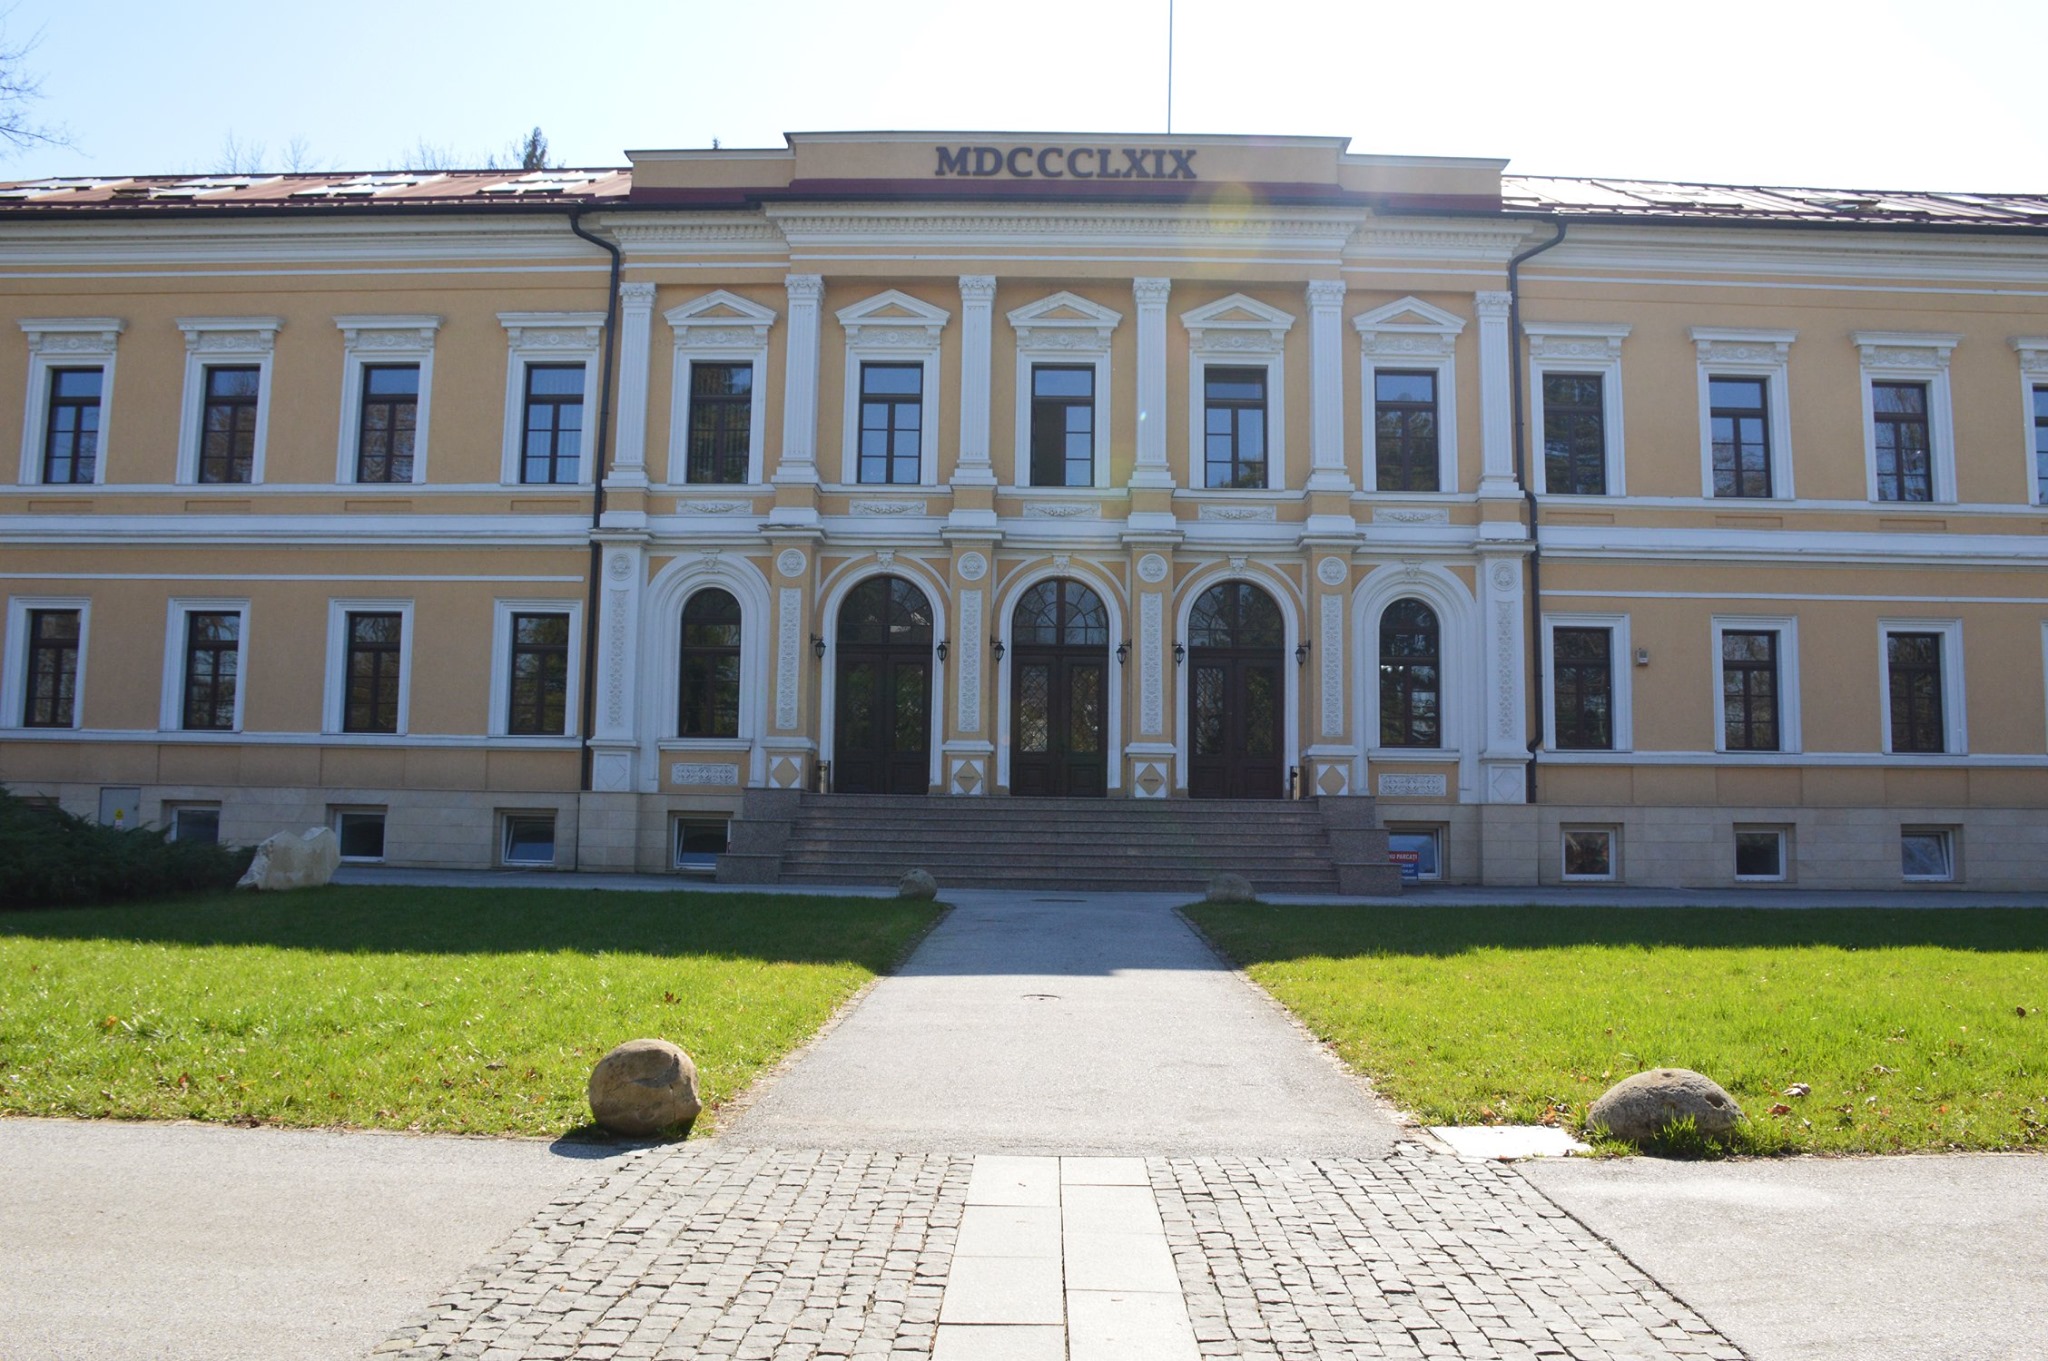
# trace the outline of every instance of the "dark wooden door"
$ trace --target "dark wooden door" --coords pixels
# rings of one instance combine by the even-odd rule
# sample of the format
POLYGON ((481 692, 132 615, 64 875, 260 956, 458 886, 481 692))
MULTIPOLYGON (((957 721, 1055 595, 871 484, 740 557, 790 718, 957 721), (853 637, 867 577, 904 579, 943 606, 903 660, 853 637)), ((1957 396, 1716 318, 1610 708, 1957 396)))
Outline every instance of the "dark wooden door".
POLYGON ((876 577, 853 589, 840 611, 836 642, 835 719, 832 788, 839 793, 926 794, 930 787, 932 701, 932 615, 927 597, 914 585, 897 577, 876 577))
POLYGON ((1077 581, 1049 580, 1033 586, 1020 601, 1011 618, 1011 674, 1010 789, 1014 796, 1100 797, 1106 795, 1109 634, 1106 610, 1096 593, 1077 581))
POLYGON ((1189 791, 1196 798, 1280 798, 1285 796, 1285 667, 1284 630, 1277 606, 1265 592, 1247 583, 1229 582, 1211 589, 1199 599, 1191 616, 1188 676, 1189 791))

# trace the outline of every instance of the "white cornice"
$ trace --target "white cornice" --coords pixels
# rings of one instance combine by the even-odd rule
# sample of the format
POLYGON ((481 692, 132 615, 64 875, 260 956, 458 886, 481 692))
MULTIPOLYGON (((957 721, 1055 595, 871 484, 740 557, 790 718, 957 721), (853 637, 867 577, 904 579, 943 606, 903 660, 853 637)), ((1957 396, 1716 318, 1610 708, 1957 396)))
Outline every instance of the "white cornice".
POLYGON ((1662 228, 1573 223, 1563 244, 1526 265, 1525 278, 1584 270, 1652 270, 1678 273, 1813 277, 1831 280, 1866 279, 1878 282, 1921 279, 2041 285, 2048 265, 2048 236, 2008 237, 1840 231, 1776 231, 1754 228, 1662 228))
POLYGON ((1234 210, 1202 205, 1185 208, 1087 208, 1064 204, 1037 209, 1014 204, 983 209, 935 204, 874 206, 853 204, 777 205, 763 209, 766 219, 778 226, 792 248, 886 245, 897 241, 971 240, 980 245, 1042 245, 1051 239, 1064 245, 1173 246, 1199 241, 1206 246, 1237 244, 1249 248, 1284 248, 1333 252, 1341 249, 1362 218, 1356 210, 1234 210))
POLYGON ((602 263, 603 255, 568 232, 561 218, 503 218, 486 222, 480 214, 462 220, 411 218, 402 221, 343 217, 318 222, 242 221, 85 221, 0 223, 0 268, 81 265, 338 263, 404 261, 472 263, 536 259, 602 263))
POLYGON ((1368 221, 1353 236, 1345 252, 1345 261, 1448 261, 1505 265, 1509 258, 1536 236, 1533 227, 1522 223, 1447 223, 1376 218, 1368 221))

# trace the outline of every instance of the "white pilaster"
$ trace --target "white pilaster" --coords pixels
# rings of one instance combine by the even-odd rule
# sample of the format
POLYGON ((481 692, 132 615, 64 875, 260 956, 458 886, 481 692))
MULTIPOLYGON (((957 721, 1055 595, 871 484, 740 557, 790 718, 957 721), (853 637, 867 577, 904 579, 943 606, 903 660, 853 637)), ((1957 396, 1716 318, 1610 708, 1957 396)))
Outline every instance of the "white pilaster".
POLYGON ((1500 291, 1481 291, 1473 295, 1478 321, 1481 415, 1482 476, 1479 491, 1481 496, 1519 496, 1513 468, 1513 413, 1509 325, 1511 294, 1500 291))
POLYGON ((1354 483, 1347 473, 1344 447, 1343 370, 1341 318, 1346 286, 1342 281, 1318 280, 1308 283, 1306 293, 1310 316, 1310 473, 1306 488, 1311 491, 1352 492, 1354 483))
POLYGON ((1171 488, 1173 480, 1168 460, 1166 343, 1167 339, 1167 304, 1172 280, 1158 277, 1140 277, 1132 281, 1137 308, 1137 431, 1135 467, 1129 484, 1134 487, 1171 488))
POLYGON ((607 542, 602 551, 595 677, 596 704, 591 746, 593 750, 592 785, 597 792, 628 792, 637 786, 637 709, 638 643, 641 635, 640 604, 645 572, 645 547, 638 541, 607 542))
POLYGON ((789 303, 786 355, 782 450, 774 482, 816 485, 819 480, 816 459, 820 341, 820 311, 824 288, 822 276, 792 274, 785 280, 789 303))
POLYGON ((959 456, 953 480, 957 485, 995 485, 990 456, 990 424, 993 303, 996 291, 995 276, 962 276, 959 280, 962 302, 961 414, 959 456))
POLYGON ((1481 646, 1484 682, 1483 733, 1480 755, 1480 800, 1490 803, 1525 803, 1527 761, 1526 703, 1524 559, 1518 554, 1483 555, 1480 562, 1481 646))
POLYGON ((652 318, 657 286, 646 282, 628 282, 620 286, 618 416, 613 465, 604 485, 615 488, 645 488, 648 484, 645 467, 648 420, 648 392, 652 318))

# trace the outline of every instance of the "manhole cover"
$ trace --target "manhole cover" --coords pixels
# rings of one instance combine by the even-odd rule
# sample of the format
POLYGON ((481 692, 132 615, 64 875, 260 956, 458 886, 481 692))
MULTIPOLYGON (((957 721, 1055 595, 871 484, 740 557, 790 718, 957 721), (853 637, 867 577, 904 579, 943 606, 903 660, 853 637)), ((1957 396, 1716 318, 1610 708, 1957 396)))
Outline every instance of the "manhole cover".
POLYGON ((1059 995, 1055 994, 1041 993, 1031 993, 1021 995, 1021 1000, 1060 1000, 1059 995))

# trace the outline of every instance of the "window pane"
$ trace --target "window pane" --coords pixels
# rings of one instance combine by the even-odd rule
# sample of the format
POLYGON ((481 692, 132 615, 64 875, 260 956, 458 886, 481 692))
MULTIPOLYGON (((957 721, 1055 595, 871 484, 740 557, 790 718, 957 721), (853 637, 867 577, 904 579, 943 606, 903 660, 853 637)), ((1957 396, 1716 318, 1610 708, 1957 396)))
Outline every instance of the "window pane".
POLYGON ((254 398, 258 395, 259 369, 252 367, 214 367, 207 370, 207 396, 215 398, 254 398))
POLYGON ((528 393, 538 396, 582 396, 584 388, 584 365, 541 365, 535 364, 528 367, 528 393))
POLYGON ((56 371, 53 376, 53 395, 62 398, 97 400, 101 396, 103 373, 98 369, 73 369, 56 371))
POLYGON ((922 384, 922 365, 865 364, 861 371, 863 396, 886 395, 920 396, 922 384))
POLYGON ((410 365, 398 366, 377 365, 367 369, 365 375, 365 391, 372 396, 417 396, 419 387, 419 367, 410 365))
POLYGON ((382 859, 384 855, 385 814, 381 813, 354 813, 344 812, 337 818, 341 857, 353 859, 382 859))
POLYGON ((1612 833, 1604 830, 1576 830, 1564 832, 1564 873, 1569 877, 1612 877, 1612 833))
POLYGON ((1773 831, 1739 832, 1735 836, 1735 871, 1738 877, 1779 878, 1783 876, 1782 852, 1783 846, 1783 834, 1773 831))
POLYGON ((1379 371, 1375 377, 1376 401, 1383 402, 1435 403, 1435 374, 1425 372, 1395 372, 1379 371))
POLYGON ((1262 401, 1264 397, 1266 372, 1262 369, 1220 368, 1212 367, 1205 370, 1206 396, 1211 399, 1262 401))
POLYGON ((1035 397, 1054 397, 1093 398, 1094 370, 1089 368, 1039 366, 1033 369, 1033 392, 1035 397))

